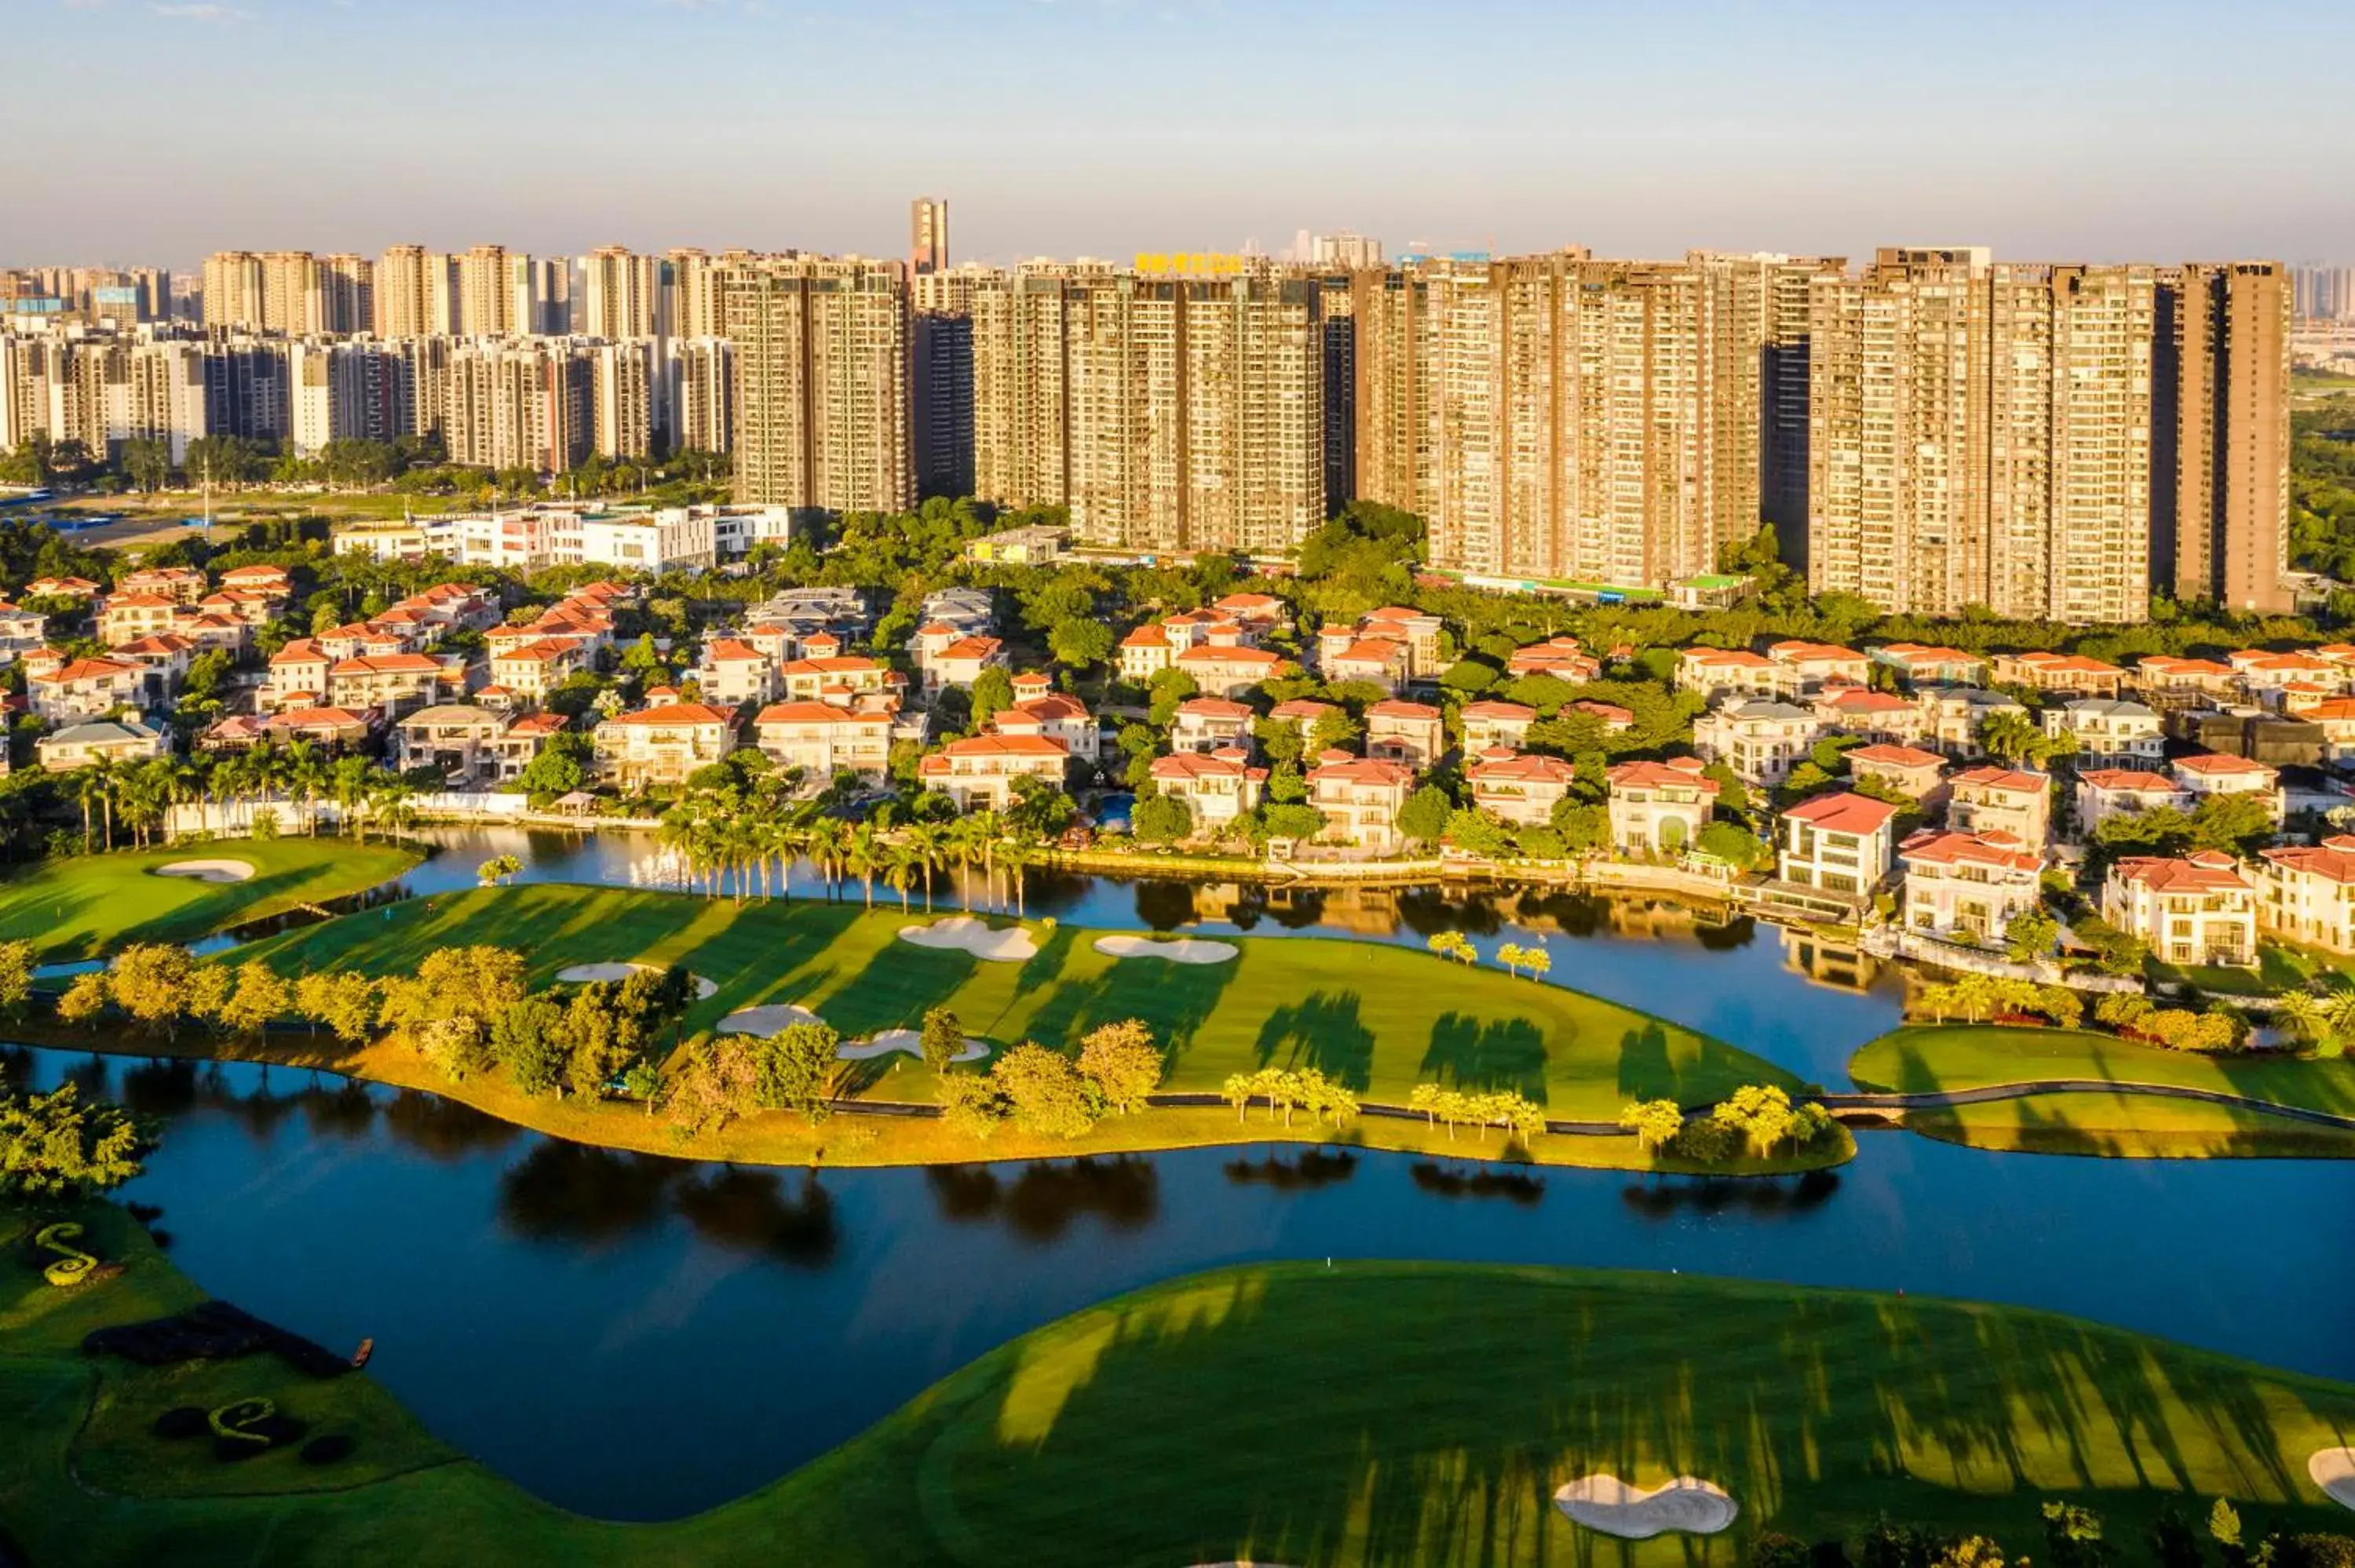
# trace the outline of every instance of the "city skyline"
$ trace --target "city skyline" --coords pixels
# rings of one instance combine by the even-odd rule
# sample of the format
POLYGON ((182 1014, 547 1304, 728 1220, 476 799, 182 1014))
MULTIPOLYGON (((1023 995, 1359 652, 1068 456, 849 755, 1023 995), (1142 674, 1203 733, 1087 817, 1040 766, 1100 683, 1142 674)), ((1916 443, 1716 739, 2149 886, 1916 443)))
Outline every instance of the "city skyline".
POLYGON ((73 69, 30 73, 15 91, 18 116, 77 154, 12 164, 0 193, 45 215, 44 255, 188 269, 206 252, 237 246, 375 252, 404 240, 454 250, 489 238, 533 254, 693 245, 896 256, 905 249, 904 192, 932 191, 954 204, 960 260, 1287 246, 1297 230, 1356 229, 1404 249, 1680 254, 1687 248, 1862 255, 1880 243, 1977 244, 2013 260, 2265 255, 2296 261, 2355 257, 2355 212, 2333 198, 2324 161, 2296 155, 2339 135, 2328 64, 2355 40, 2355 18, 2257 0, 2221 31, 2187 5, 2087 5, 2064 16, 2005 6, 1965 36, 1842 5, 1795 24, 1748 5, 1705 5, 1667 19, 1480 3, 1446 15, 1481 65, 1479 72, 1433 69, 1428 16, 1400 6, 1050 4, 803 5, 607 0, 566 8, 286 4, 231 6, 35 0, 11 24, 28 57, 106 62, 103 90, 73 69), (334 59, 363 60, 377 80, 452 80, 393 134, 334 59), (237 150, 231 178, 194 178, 186 160, 154 155, 210 138, 237 150), (453 39, 490 66, 453 74, 453 39), (1405 93, 1351 92, 1354 82, 1411 84, 1405 93), (274 117, 302 136, 256 135, 274 117))

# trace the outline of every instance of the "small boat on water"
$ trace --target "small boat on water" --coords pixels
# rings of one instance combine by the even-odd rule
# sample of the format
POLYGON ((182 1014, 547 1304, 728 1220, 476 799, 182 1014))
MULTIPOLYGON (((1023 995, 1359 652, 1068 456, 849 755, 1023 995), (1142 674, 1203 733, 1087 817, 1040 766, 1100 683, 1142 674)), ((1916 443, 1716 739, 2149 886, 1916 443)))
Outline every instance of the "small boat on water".
POLYGON ((365 1368, 372 1355, 375 1342, 372 1336, 362 1340, 351 1359, 351 1366, 356 1370, 365 1368))

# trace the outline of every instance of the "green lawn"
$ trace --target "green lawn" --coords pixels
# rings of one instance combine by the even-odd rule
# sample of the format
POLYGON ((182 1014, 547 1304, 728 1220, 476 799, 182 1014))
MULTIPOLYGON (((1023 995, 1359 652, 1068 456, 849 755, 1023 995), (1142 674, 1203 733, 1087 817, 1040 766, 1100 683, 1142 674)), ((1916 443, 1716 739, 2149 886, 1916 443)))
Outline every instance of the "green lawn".
MULTIPOLYGON (((2215 1056, 2163 1049, 2094 1032, 1976 1025, 1913 1025, 1871 1041, 1850 1059, 1849 1073, 1859 1087, 1871 1091, 1926 1093, 2051 1079, 2190 1086, 2341 1115, 2355 1115, 2355 1063, 2345 1059, 2254 1054, 2215 1056)), ((2115 1154, 2355 1154, 2355 1137, 2232 1107, 2130 1094, 2064 1093, 1908 1117, 1909 1125, 1930 1135, 1987 1148, 2115 1154)))
MULTIPOLYGON (((786 900, 732 902, 657 892, 539 884, 413 901, 289 933, 244 951, 289 974, 341 966, 375 973, 410 971, 436 947, 486 942, 524 949, 538 982, 574 963, 613 960, 680 962, 720 988, 689 1020, 706 1029, 734 1009, 770 1001, 806 1005, 848 1037, 917 1024, 930 1006, 952 1006, 969 1033, 1003 1047, 1028 1039, 1064 1046, 1100 1022, 1142 1017, 1172 1052, 1169 1090, 1216 1090, 1229 1074, 1272 1064, 1318 1066, 1375 1101, 1402 1102, 1419 1081, 1521 1089, 1560 1118, 1613 1119, 1627 1097, 1673 1097, 1688 1105, 1708 1104, 1745 1083, 1799 1086, 1796 1077, 1749 1054, 1661 1020, 1568 990, 1384 945, 1310 938, 1237 938, 1242 954, 1231 963, 1191 967, 1147 958, 1113 959, 1093 950, 1096 931, 1029 923, 1041 950, 1028 961, 997 963, 899 940, 910 918, 897 909, 786 900)), ((868 1089, 896 1099, 931 1101, 931 1077, 909 1057, 878 1064, 868 1089)))
POLYGON ((33 1563, 332 1565, 792 1563, 799 1568, 946 1568, 974 1564, 1160 1568, 1241 1558, 1302 1565, 1739 1564, 1757 1531, 1855 1538, 1875 1516, 1995 1534, 2016 1553, 2035 1548, 2041 1502, 2064 1496, 2099 1508, 2131 1561, 2161 1505, 2200 1518, 2216 1496, 2232 1497, 2253 1531, 2345 1529, 2305 1474, 2310 1452, 2355 1440, 2355 1391, 2050 1315, 1924 1299, 1653 1275, 1421 1264, 1264 1265, 1179 1280, 1112 1301, 1017 1340, 956 1372, 849 1444, 744 1499, 658 1527, 603 1525, 552 1510, 428 1438, 365 1376, 306 1383, 264 1357, 207 1371, 208 1389, 265 1393, 362 1443, 346 1468, 308 1472, 283 1453, 228 1467, 145 1435, 154 1412, 184 1397, 183 1374, 87 1361, 70 1349, 87 1327, 179 1305, 197 1294, 121 1222, 95 1225, 102 1255, 130 1257, 132 1273, 28 1316, 26 1296, 59 1297, 12 1255, 0 1271, 0 1518, 33 1563), (1570 1525, 1549 1503, 1557 1486, 1596 1470, 1649 1484, 1686 1472, 1724 1486, 1743 1510, 1732 1532, 1617 1546, 1570 1525), (101 1418, 76 1435, 95 1392, 101 1418))
POLYGON ((46 961, 91 958, 134 941, 190 941, 229 926, 351 894, 389 880, 418 863, 413 849, 331 837, 185 843, 174 848, 80 856, 44 863, 27 874, 0 881, 0 939, 31 939, 46 961), (244 883, 218 884, 155 874, 161 866, 195 859, 230 859, 252 863, 257 874, 244 883))

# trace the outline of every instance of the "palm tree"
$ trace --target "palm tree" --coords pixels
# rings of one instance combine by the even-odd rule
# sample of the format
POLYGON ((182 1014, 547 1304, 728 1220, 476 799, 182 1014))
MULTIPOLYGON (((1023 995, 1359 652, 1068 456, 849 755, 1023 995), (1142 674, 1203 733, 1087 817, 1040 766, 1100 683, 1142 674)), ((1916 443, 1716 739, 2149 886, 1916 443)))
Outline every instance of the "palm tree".
POLYGON ((961 817, 949 823, 944 835, 945 847, 953 863, 961 871, 982 863, 987 853, 988 824, 982 816, 961 817))
POLYGON ((2331 1033, 2342 1041, 2355 1035, 2355 989, 2333 991, 2324 1003, 2331 1033))
POLYGON ((1009 881, 1014 891, 1018 918, 1027 917, 1027 887, 1024 873, 1026 867, 1040 859, 1040 847, 1036 840, 1027 835, 1000 844, 996 849, 997 857, 1006 863, 1009 881))
POLYGON ((949 860, 947 836, 938 825, 931 823, 917 823, 905 830, 900 841, 913 854, 922 875, 928 916, 933 912, 933 873, 949 860))
POLYGON ((821 816, 809 825, 805 839, 806 852, 823 877, 828 902, 835 902, 837 877, 847 860, 850 833, 849 824, 837 818, 821 816))
POLYGON ((397 774, 381 771, 370 782, 367 794, 370 815, 381 822, 389 838, 412 825, 415 820, 415 812, 410 801, 415 792, 413 787, 397 774))
POLYGON ((307 835, 315 837, 317 818, 311 804, 328 785, 328 770, 314 747, 308 742, 297 741, 290 745, 277 760, 279 765, 273 771, 282 777, 290 800, 300 803, 307 835))
POLYGON ((2331 1027, 2329 1006, 2307 991, 2295 991, 2284 994, 2279 1000, 2275 1017, 2309 1047, 2318 1044, 2331 1027))
MULTIPOLYGON (((366 759, 358 757, 345 757, 336 761, 327 781, 339 812, 339 832, 346 822, 361 819, 368 800, 369 765, 366 759)), ((360 836, 365 841, 364 827, 360 836)))
POLYGON ((862 881, 866 907, 871 911, 873 881, 885 863, 886 847, 879 839, 871 824, 862 823, 851 833, 844 859, 847 870, 862 881))
POLYGON ((910 912, 909 891, 921 875, 929 868, 920 850, 904 840, 882 845, 884 879, 898 893, 901 900, 903 916, 910 912))

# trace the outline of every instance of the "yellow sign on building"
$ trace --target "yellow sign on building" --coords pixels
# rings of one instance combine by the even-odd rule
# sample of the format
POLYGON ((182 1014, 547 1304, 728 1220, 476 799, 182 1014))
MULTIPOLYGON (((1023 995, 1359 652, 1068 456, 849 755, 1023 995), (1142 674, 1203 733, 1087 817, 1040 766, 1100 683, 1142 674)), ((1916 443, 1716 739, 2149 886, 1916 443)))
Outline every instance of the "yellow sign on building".
POLYGON ((1245 269, 1246 258, 1240 255, 1218 253, 1141 253, 1135 256, 1135 271, 1143 275, 1208 277, 1241 275, 1245 269))

